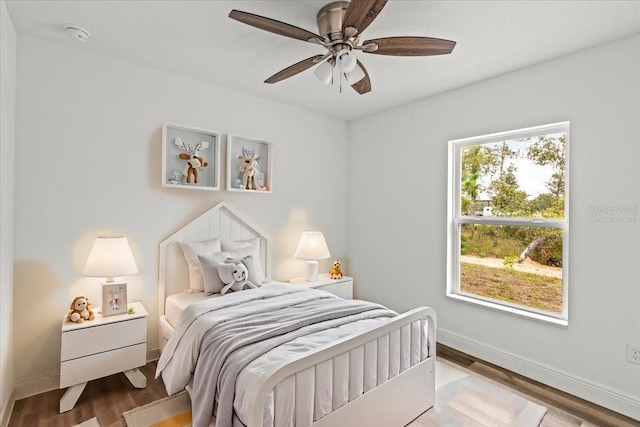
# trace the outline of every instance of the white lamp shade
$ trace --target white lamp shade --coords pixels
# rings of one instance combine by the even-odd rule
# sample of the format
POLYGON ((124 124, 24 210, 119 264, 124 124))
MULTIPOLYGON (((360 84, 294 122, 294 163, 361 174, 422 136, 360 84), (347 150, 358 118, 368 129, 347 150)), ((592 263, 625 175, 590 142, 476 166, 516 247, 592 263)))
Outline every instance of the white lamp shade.
POLYGON ((112 278, 116 277, 132 275, 138 273, 138 269, 128 242, 127 237, 97 237, 82 272, 83 276, 112 278))
POLYGON ((354 69, 354 70, 348 73, 345 73, 345 77, 349 85, 353 85, 361 80, 365 77, 365 74, 361 67, 357 65, 354 69))
POLYGON ((353 71, 357 65, 357 60, 354 54, 347 49, 343 49, 336 54, 336 60, 338 67, 343 73, 347 73, 353 71))
POLYGON ((295 258, 309 260, 316 260, 329 258, 331 256, 324 237, 321 232, 314 232, 308 231, 303 233, 300 239, 294 255, 295 258))
POLYGON ((324 61, 316 67, 314 71, 314 75, 322 82, 326 85, 330 84, 332 79, 333 71, 333 67, 328 61, 324 61))

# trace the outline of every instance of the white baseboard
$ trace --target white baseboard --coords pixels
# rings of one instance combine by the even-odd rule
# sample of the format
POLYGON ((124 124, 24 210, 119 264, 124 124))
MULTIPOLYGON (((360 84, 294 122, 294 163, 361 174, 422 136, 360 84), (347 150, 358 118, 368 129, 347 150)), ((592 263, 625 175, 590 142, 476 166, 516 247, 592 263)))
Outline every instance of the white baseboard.
POLYGON ((147 349, 146 357, 147 363, 153 361, 158 360, 160 356, 160 351, 158 347, 155 348, 147 349))
POLYGON ((15 385, 15 399, 18 400, 39 394, 58 389, 60 383, 59 374, 50 374, 52 375, 45 376, 20 383, 15 385))
POLYGON ((7 427, 11 416, 15 401, 15 389, 7 397, 6 402, 1 402, 3 406, 0 406, 0 427, 7 427))
POLYGON ((610 388, 604 385, 589 381, 571 374, 501 350, 497 348, 487 345, 442 329, 438 329, 437 336, 437 341, 445 345, 524 376, 586 400, 637 420, 640 420, 640 398, 610 388))

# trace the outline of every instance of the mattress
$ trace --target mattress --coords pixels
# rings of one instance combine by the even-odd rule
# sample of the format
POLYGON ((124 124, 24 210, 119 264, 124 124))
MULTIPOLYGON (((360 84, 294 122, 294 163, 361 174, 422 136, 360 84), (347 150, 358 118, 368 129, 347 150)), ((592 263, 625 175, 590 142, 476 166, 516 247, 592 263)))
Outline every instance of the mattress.
POLYGON ((181 292, 183 293, 173 294, 166 298, 165 303, 165 316, 167 321, 174 327, 177 325, 180 316, 185 308, 189 305, 195 302, 201 301, 208 298, 220 297, 220 294, 212 294, 204 292, 181 292))

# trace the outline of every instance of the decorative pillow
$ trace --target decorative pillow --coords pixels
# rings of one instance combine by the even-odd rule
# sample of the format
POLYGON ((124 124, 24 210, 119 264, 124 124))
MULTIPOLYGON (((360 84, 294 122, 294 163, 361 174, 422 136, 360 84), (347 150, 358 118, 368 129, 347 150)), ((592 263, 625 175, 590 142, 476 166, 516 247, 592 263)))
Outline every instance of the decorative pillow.
POLYGON ((201 265, 197 255, 210 255, 217 252, 221 252, 221 239, 214 239, 206 241, 198 242, 178 241, 189 267, 189 278, 190 288, 202 291, 204 291, 204 286, 203 275, 201 265))
POLYGON ((225 284, 223 282, 220 278, 218 270, 218 265, 227 259, 230 254, 226 252, 217 252, 210 255, 198 255, 198 259, 201 265, 204 282, 204 291, 215 294, 220 293, 225 284))
POLYGON ((222 281, 225 285, 220 292, 223 295, 230 290, 236 292, 257 287, 255 284, 248 280, 248 271, 245 265, 240 260, 234 260, 228 259, 224 262, 218 264, 218 273, 222 281))
MULTIPOLYGON (((230 263, 240 263, 244 265, 248 271, 247 280, 254 284, 258 287, 262 286, 262 282, 260 280, 260 262, 256 263, 255 259, 252 255, 248 255, 243 258, 235 258, 231 257, 227 258, 225 262, 230 263)), ((233 254, 233 252, 223 252, 229 254, 233 254)))
POLYGON ((264 269, 261 263, 260 241, 260 237, 249 240, 237 241, 225 240, 224 238, 221 243, 222 250, 230 253, 230 258, 243 259, 248 256, 253 256, 252 266, 247 266, 250 276, 249 280, 258 285, 260 285, 267 281, 264 273, 264 269))

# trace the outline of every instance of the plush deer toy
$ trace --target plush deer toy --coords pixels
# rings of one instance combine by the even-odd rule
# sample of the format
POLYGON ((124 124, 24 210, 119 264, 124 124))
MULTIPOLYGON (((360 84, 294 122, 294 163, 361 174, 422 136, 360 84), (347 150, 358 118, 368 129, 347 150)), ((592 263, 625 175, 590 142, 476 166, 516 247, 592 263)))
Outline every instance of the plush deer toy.
POLYGON ((186 183, 198 184, 198 171, 208 166, 208 162, 204 161, 202 157, 198 156, 198 151, 208 149, 209 143, 205 141, 200 142, 195 148, 189 144, 183 142, 181 138, 176 138, 174 142, 180 148, 187 152, 185 153, 180 153, 178 157, 181 159, 188 161, 183 170, 183 174, 186 178, 186 183))
POLYGON ((246 190, 250 190, 251 189, 256 190, 255 179, 254 177, 259 163, 259 156, 255 156, 255 150, 249 150, 244 147, 242 149, 242 154, 238 158, 240 163, 239 168, 240 171, 243 172, 242 179, 242 184, 246 190))

